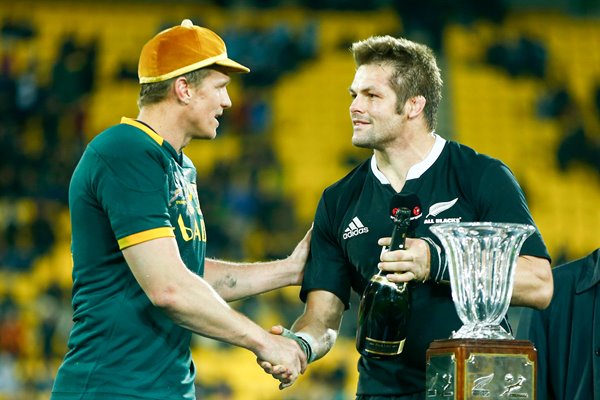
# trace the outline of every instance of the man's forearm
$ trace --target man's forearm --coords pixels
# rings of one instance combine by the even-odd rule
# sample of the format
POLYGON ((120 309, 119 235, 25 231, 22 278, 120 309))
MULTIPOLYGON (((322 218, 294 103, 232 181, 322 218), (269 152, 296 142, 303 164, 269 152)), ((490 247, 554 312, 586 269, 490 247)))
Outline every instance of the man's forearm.
POLYGON ((553 279, 550 264, 547 259, 531 256, 519 256, 516 270, 513 291, 511 301, 511 305, 518 306, 524 306, 539 309, 544 309, 549 305, 553 294, 553 279))
POLYGON ((319 359, 329 352, 337 340, 338 333, 344 310, 344 305, 337 296, 330 292, 319 290, 309 292, 304 312, 296 321, 292 326, 291 330, 302 337, 310 344, 313 355, 313 359, 319 359))
POLYGON ((205 266, 205 279, 217 292, 223 298, 228 301, 232 301, 266 292, 272 290, 292 285, 299 281, 297 270, 299 269, 292 261, 286 259, 268 262, 252 263, 234 263, 217 260, 207 259, 205 266))
POLYGON ((205 259, 205 272, 204 277, 226 301, 231 301, 292 285, 298 285, 302 282, 303 271, 310 249, 311 227, 293 250, 292 254, 284 259, 269 262, 247 263, 236 263, 210 259, 205 259))
POLYGON ((256 353, 265 338, 265 332, 246 317, 230 307, 218 295, 209 284, 199 278, 189 283, 190 287, 179 290, 180 296, 174 296, 170 303, 157 305, 179 325, 199 334, 245 348, 256 353))
POLYGON ((160 308, 178 324, 196 333, 246 348, 256 353, 267 339, 267 333, 247 318, 231 308, 206 281, 186 268, 179 256, 177 247, 173 238, 159 238, 130 247, 122 252, 134 276, 154 306, 160 308))

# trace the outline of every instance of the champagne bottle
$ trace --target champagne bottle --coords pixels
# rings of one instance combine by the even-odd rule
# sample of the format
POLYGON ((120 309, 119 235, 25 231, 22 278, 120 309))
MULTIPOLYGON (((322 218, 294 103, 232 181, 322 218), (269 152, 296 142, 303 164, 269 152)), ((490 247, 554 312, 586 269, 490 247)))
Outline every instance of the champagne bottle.
MULTIPOLYGON (((402 353, 407 333, 407 328, 411 302, 411 285, 407 283, 397 284, 388 280, 381 270, 369 280, 360 302, 356 347, 360 354, 369 358, 384 359, 397 357, 402 353)), ((389 250, 405 249, 405 241, 413 220, 421 216, 419 200, 415 194, 404 195, 398 194, 392 198, 390 206, 392 219, 394 223, 391 242, 389 250)))

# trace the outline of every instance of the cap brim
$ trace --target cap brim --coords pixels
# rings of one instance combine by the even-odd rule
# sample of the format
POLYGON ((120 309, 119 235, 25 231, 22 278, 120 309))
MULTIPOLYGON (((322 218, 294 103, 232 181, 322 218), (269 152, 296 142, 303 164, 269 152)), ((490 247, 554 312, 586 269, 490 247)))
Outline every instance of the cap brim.
POLYGON ((228 72, 237 73, 246 73, 250 72, 250 69, 228 58, 225 58, 225 59, 217 61, 213 64, 225 68, 228 72))

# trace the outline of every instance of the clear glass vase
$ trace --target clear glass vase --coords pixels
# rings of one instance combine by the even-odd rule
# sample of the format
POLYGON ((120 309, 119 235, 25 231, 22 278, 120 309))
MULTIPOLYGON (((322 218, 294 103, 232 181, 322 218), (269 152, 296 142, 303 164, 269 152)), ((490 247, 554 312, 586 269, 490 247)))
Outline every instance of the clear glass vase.
POLYGON ((515 269, 520 249, 525 241, 536 229, 531 225, 507 223, 477 222, 468 223, 444 223, 431 226, 430 230, 439 238, 445 250, 448 263, 453 300, 459 317, 463 323, 462 327, 452 334, 451 338, 498 339, 512 339, 514 338, 499 325, 508 310, 513 288, 515 269))

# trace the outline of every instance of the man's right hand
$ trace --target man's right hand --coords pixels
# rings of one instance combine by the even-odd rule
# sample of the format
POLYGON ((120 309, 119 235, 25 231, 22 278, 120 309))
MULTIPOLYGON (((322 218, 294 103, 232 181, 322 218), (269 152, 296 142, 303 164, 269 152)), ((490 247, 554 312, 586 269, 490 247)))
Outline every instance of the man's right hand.
POLYGON ((263 350, 257 353, 257 361, 266 373, 270 374, 281 382, 278 388, 282 389, 291 386, 301 374, 305 371, 307 364, 307 358, 305 353, 297 342, 281 335, 283 328, 279 331, 273 327, 269 336, 270 342, 265 346, 263 350))

